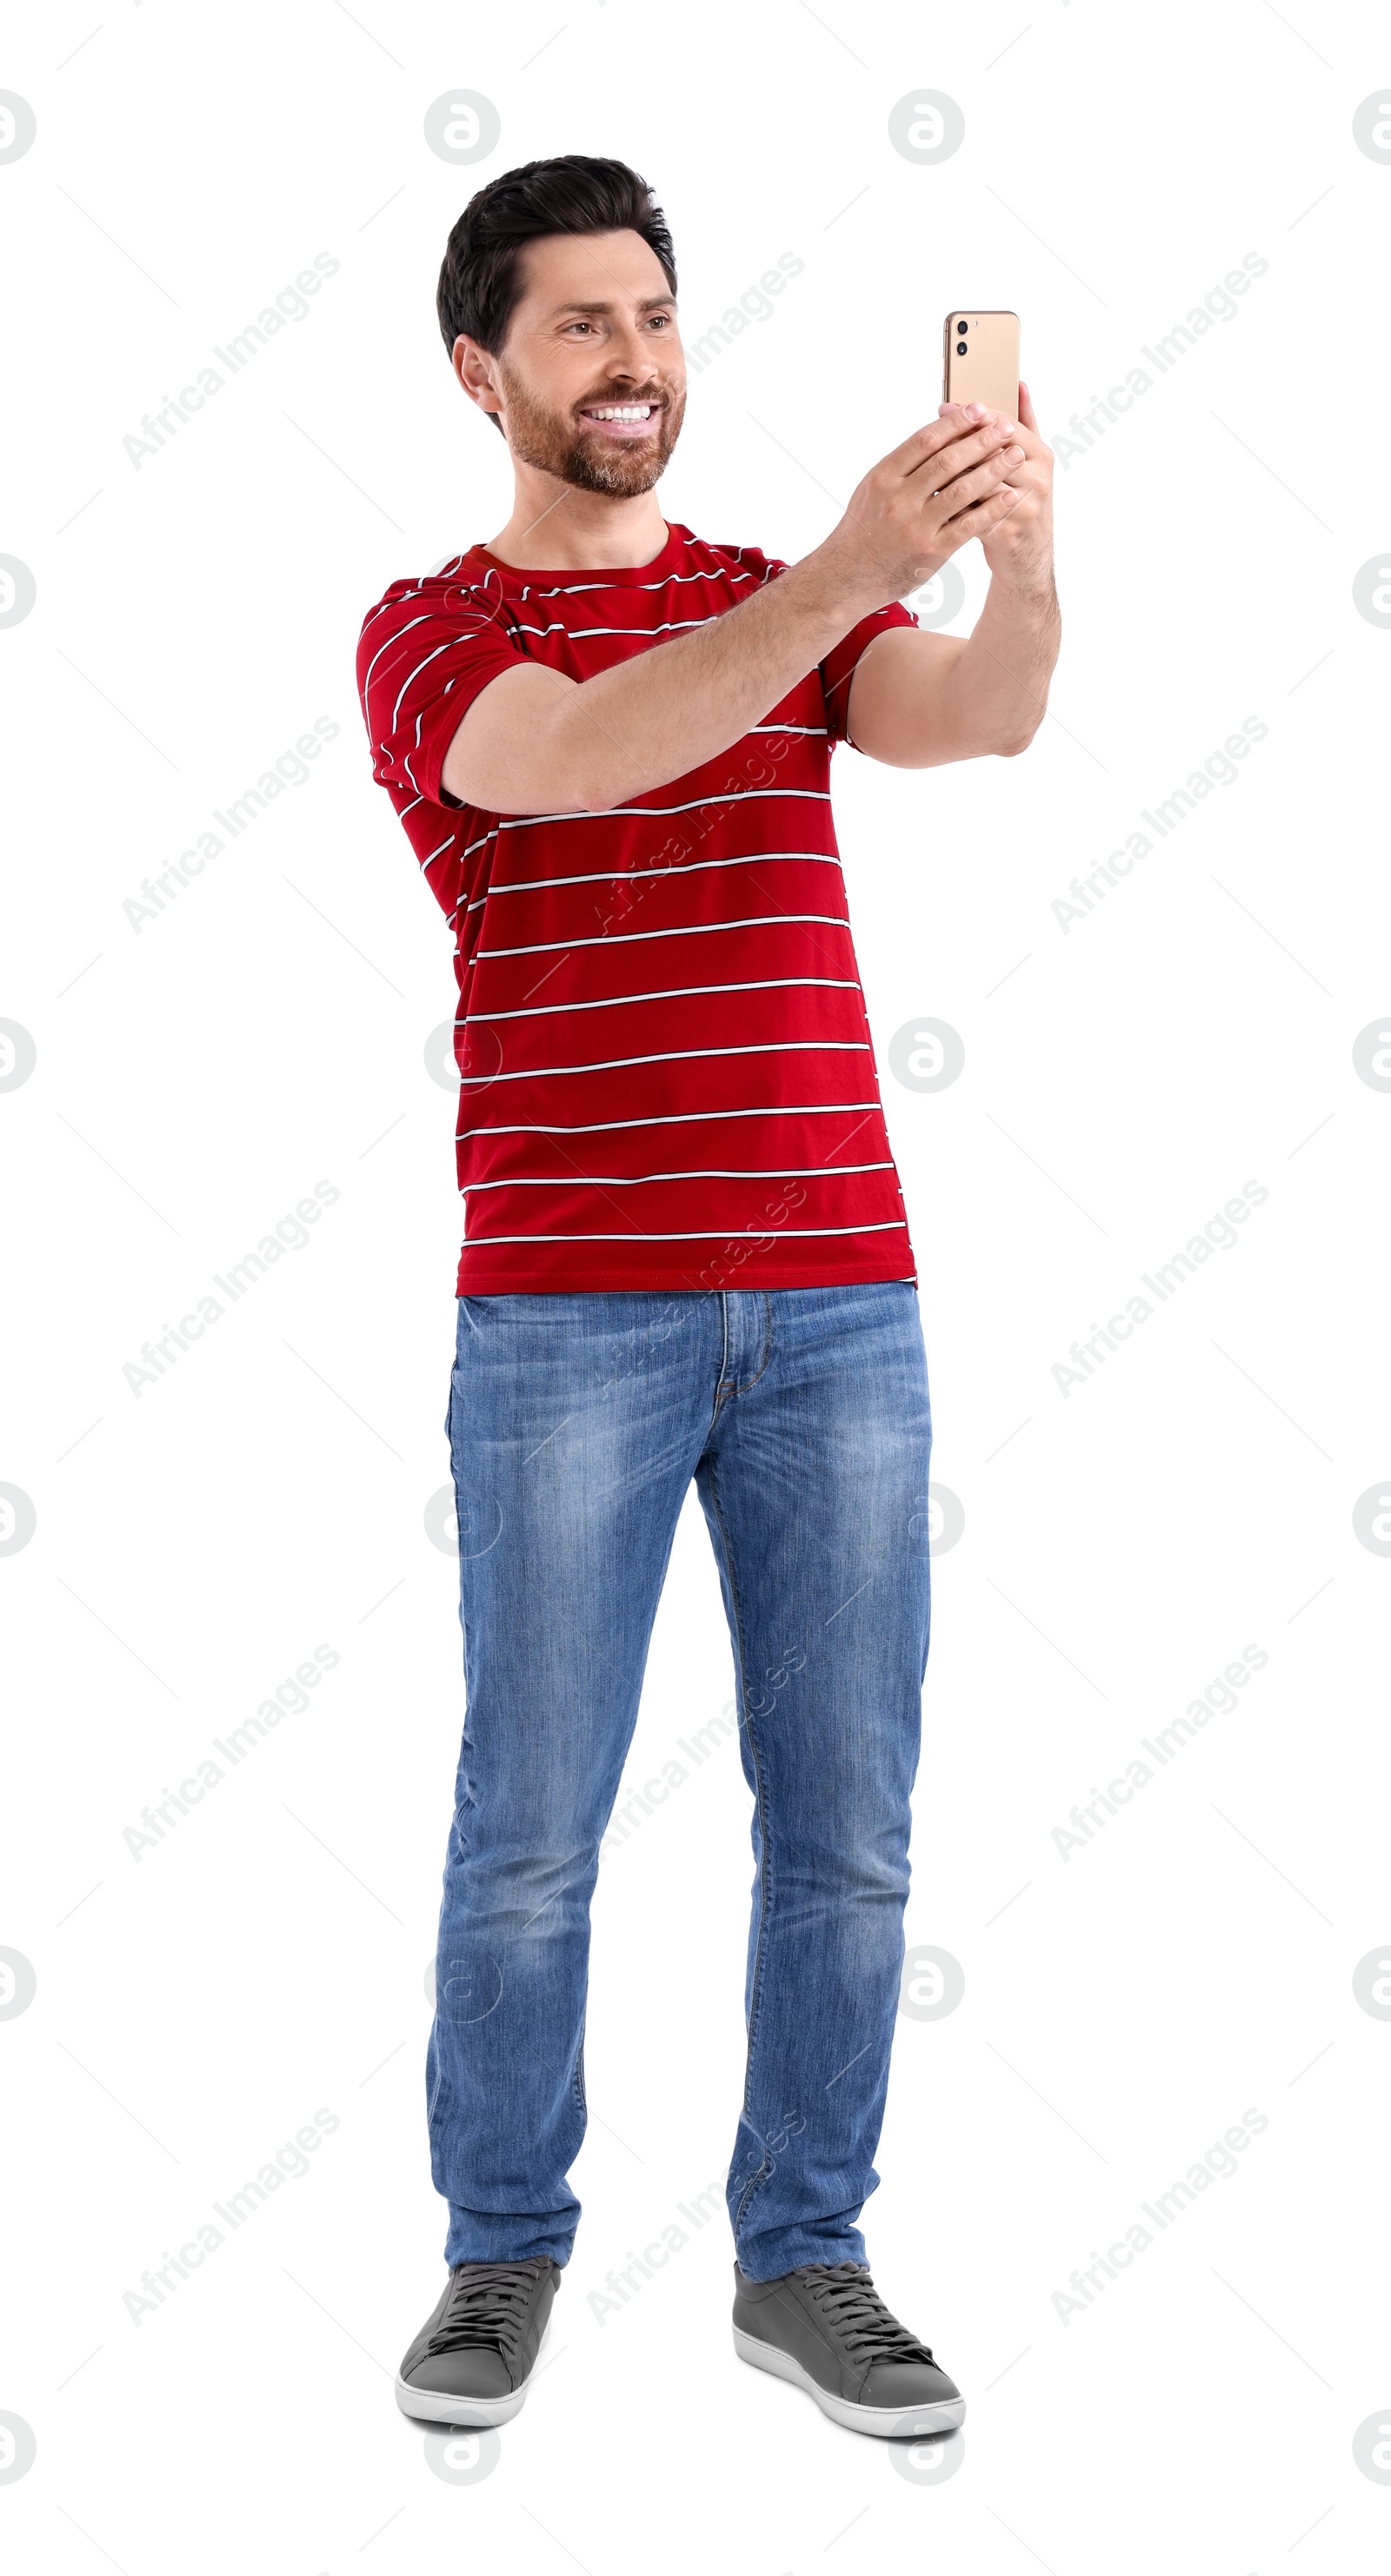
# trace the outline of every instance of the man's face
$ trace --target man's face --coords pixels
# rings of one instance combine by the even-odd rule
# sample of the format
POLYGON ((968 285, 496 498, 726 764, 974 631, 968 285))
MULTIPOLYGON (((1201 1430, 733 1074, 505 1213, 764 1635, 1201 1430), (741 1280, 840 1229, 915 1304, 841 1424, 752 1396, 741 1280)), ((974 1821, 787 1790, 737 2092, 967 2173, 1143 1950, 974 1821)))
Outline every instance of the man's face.
MULTIPOLYGON (((478 390, 490 390, 513 457, 581 489, 627 498, 647 492, 660 477, 679 435, 686 397, 685 369, 673 298, 655 252, 633 231, 595 235, 549 235, 527 245, 520 255, 521 296, 512 313, 504 348, 478 368, 478 390)), ((462 379, 473 390, 471 364, 462 379)))

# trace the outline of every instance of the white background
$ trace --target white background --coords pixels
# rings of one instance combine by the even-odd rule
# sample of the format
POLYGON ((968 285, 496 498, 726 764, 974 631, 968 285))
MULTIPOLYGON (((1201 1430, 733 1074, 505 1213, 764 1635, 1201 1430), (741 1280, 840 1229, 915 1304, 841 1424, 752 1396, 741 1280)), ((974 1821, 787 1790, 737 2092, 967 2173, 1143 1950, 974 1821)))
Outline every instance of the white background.
MULTIPOLYGON (((1386 2023, 1354 1999, 1354 1967, 1388 1937, 1385 1558, 1354 1535, 1353 1507, 1387 1472, 1385 1094, 1354 1071, 1355 1038, 1388 1007, 1383 694, 1391 637, 1354 607, 1353 579, 1386 543, 1384 279, 1390 171, 1354 144, 1352 117, 1389 69, 1370 9, 1020 0, 965 11, 572 0, 495 12, 298 0, 221 11, 63 3, 13 12, 0 82, 33 104, 38 139, 0 175, 9 302, 3 550, 32 568, 37 605, 1 635, 12 848, 1 1008, 38 1051, 4 1113, 8 1391, 0 1478, 32 1499, 35 1534, 0 1562, 11 1649, 2 1942, 33 1963, 36 1998, 0 2029, 12 2102, 0 2408, 33 2429, 35 2464, 0 2496, 25 2571, 395 2571, 486 2562, 541 2576, 671 2567, 853 2576, 928 2550, 980 2574, 1384 2569, 1391 2491, 1356 2465, 1353 2435, 1391 2401, 1384 2333, 1386 2023), (879 2284, 967 2392, 964 2456, 923 2481, 732 2356, 723 2211, 613 2319, 588 2294, 728 2166, 742 2075, 748 1807, 733 1737, 604 1866, 597 1895, 580 2233, 541 2377, 473 2483, 440 2476, 390 2379, 444 2280, 424 2124, 425 2001, 463 1698, 454 1564, 425 1528, 443 1484, 457 1237, 452 1101, 424 1060, 455 999, 448 935, 371 771, 352 675, 359 621, 384 588, 503 523, 506 454, 453 384, 433 311, 446 232, 476 185, 535 154, 618 153, 648 176, 673 223, 689 339, 789 250, 805 263, 775 309, 698 374, 662 506, 704 535, 796 558, 875 458, 935 411, 948 301, 1016 307, 1042 430, 1053 440, 1251 252, 1269 264, 1241 301, 1057 476, 1064 649, 1048 721, 1025 759, 908 776, 838 753, 834 788, 857 944, 919 1265, 941 1480, 965 1506, 964 1535, 938 1560, 907 1934, 960 1960, 965 2000, 944 2020, 902 2019, 867 2234, 879 2284), (123 1832, 322 1642, 341 1660, 297 1713, 138 1861, 123 1832), (138 1397, 122 1370, 322 1178, 341 1193, 311 1235, 138 1397), (322 2107, 340 2126, 263 2209, 136 2325, 124 2294, 322 2107), (138 468, 121 443, 321 251, 340 263, 311 306, 138 468), (1086 1847, 1062 1859, 1052 1832, 1250 1643, 1267 1665, 1086 1847), (1269 732, 1223 787, 1066 932, 1050 908, 1249 716, 1269 732), (137 931, 122 908, 321 715, 340 729, 311 772, 137 931), (1064 1395, 1051 1370, 1250 1179, 1268 1199, 1120 1350, 1064 1395), (1148 2250, 1064 2324, 1053 2297, 1251 2107, 1269 2125, 1148 2250), (426 147, 425 110, 456 83, 496 102, 501 144, 460 169, 426 147), (965 142, 935 167, 893 149, 889 112, 918 83, 961 103, 965 142), (962 1077, 926 1096, 890 1076, 889 1038, 923 1014, 961 1033, 962 1077)), ((708 1542, 694 1506, 682 1523, 629 1772, 640 1781, 729 1698, 733 1678, 708 1542)))

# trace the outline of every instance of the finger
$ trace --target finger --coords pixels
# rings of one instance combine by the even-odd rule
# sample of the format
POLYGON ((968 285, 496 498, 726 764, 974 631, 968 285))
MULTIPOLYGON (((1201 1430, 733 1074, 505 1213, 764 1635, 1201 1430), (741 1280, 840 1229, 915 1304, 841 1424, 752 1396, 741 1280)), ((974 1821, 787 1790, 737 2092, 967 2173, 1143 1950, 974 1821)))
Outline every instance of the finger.
POLYGON ((975 536, 986 536, 1016 509, 1022 496, 1010 486, 1001 486, 988 498, 952 517, 941 532, 956 544, 975 536))
POLYGON ((1031 462, 1043 460, 1044 443, 1034 423, 1031 410, 1029 422, 1021 419, 1017 422, 1005 414, 993 415, 1005 424, 1012 439, 1018 442, 1031 462))
MULTIPOLYGON (((1023 450, 1018 444, 997 450, 969 468, 945 477, 936 488, 950 515, 977 500, 987 497, 997 486, 1025 463, 1023 450)), ((943 473, 943 460, 939 460, 934 472, 943 473)))
POLYGON ((896 449, 889 452, 883 462, 905 474, 910 473, 966 430, 976 431, 991 417, 982 405, 965 406, 942 406, 944 416, 916 431, 896 449))
MULTIPOLYGON (((926 480, 933 491, 939 491, 971 470, 999 456, 1018 435, 1015 424, 1001 417, 990 416, 981 426, 962 431, 911 469, 911 476, 926 480)), ((1023 449, 1012 445, 1009 450, 1013 462, 1023 462, 1023 449)))
POLYGON ((1026 383, 1021 380, 1019 387, 1019 420, 1022 425, 1038 436, 1038 426, 1034 413, 1029 389, 1026 383))

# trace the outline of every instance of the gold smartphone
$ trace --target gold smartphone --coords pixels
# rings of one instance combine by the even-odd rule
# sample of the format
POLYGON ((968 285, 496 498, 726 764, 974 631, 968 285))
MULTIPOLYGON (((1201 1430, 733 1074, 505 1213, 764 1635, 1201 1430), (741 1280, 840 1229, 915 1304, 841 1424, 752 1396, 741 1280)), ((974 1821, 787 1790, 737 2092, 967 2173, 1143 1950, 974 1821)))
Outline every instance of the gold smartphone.
POLYGON ((976 312, 956 306, 944 321, 944 402, 965 404, 974 402, 1018 420, 1019 354, 1019 321, 1016 313, 1003 311, 976 312))

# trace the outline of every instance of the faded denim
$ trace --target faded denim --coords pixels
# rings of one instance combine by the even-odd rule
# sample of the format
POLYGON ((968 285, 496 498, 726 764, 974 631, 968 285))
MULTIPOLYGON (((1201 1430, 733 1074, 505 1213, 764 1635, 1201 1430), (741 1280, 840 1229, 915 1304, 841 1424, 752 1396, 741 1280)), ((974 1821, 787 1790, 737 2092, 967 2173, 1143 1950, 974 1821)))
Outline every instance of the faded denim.
POLYGON ((873 2187, 901 1975, 910 1821, 929 1633, 928 1486, 931 1422, 917 1290, 905 1280, 817 1289, 510 1295, 459 1298, 448 1424, 458 1516, 467 1708, 445 1872, 426 2090, 434 2181, 450 2208, 446 2262, 570 2256, 581 2207, 566 2180, 586 2130, 583 2054, 591 1890, 638 1709, 649 1640, 681 1506, 693 1475, 713 1542, 731 1635, 755 1866, 745 1988, 748 2060, 726 2191, 736 2251, 746 2276, 766 2280, 803 2264, 867 2260, 857 2219, 873 2187))

